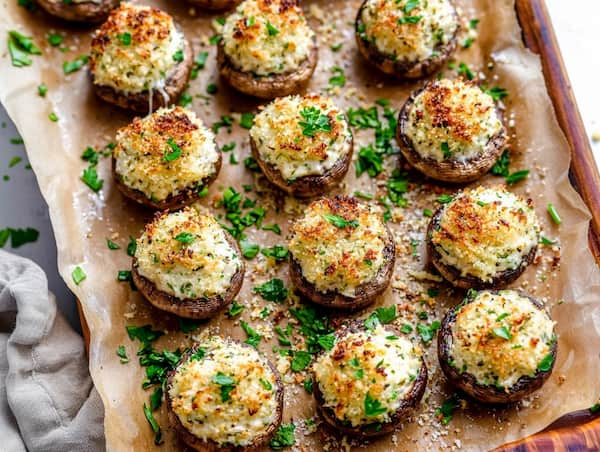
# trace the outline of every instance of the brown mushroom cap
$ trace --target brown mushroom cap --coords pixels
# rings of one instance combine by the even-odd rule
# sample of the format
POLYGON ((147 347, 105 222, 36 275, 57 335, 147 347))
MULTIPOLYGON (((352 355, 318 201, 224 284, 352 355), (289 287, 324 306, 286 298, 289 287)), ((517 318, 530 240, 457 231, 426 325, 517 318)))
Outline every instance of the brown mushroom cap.
POLYGON ((103 21, 109 15, 110 11, 119 4, 119 0, 102 0, 98 2, 92 1, 77 3, 68 3, 63 0, 37 0, 38 5, 51 15, 67 21, 82 23, 95 23, 103 21))
MULTIPOLYGON (((154 111, 161 107, 165 107, 177 102, 178 98, 185 90, 188 83, 193 65, 193 53, 191 45, 186 38, 184 41, 184 59, 176 64, 166 80, 164 91, 167 95, 166 98, 159 90, 145 91, 137 93, 130 93, 116 90, 111 86, 93 84, 96 94, 104 100, 125 109, 140 113, 146 113, 154 111)), ((91 73, 92 83, 95 75, 91 73)))
MULTIPOLYGON (((283 411, 283 402, 284 390, 280 374, 270 361, 267 360, 269 367, 275 376, 276 381, 277 415, 276 421, 270 424, 267 428, 264 433, 257 437, 251 445, 245 448, 235 447, 224 447, 211 440, 205 441, 190 433, 181 422, 172 407, 172 400, 170 396, 170 392, 177 369, 183 364, 188 362, 191 356, 197 351, 199 344, 195 344, 190 350, 183 355, 175 368, 168 373, 166 381, 166 385, 165 398, 169 420, 179 438, 190 447, 195 450, 205 452, 212 452, 235 451, 239 452, 252 450, 265 444, 281 424, 283 411)), ((250 345, 229 339, 229 341, 235 342, 244 347, 252 348, 250 345)))
MULTIPOLYGON (((453 36, 447 44, 438 45, 434 50, 433 55, 423 60, 415 61, 406 61, 396 60, 388 55, 384 54, 371 42, 362 38, 359 31, 364 25, 362 19, 362 13, 368 0, 364 0, 358 11, 355 22, 355 35, 358 48, 361 54, 371 63, 384 73, 390 75, 403 79, 416 79, 423 78, 433 73, 441 67, 447 60, 456 48, 458 33, 461 27, 458 27, 453 36)), ((457 13, 455 9, 454 14, 458 21, 457 13)))
POLYGON ((203 187, 208 187, 217 177, 220 171, 222 164, 222 155, 219 151, 214 173, 206 177, 196 185, 185 188, 175 195, 170 195, 162 201, 155 201, 148 197, 145 193, 140 190, 134 189, 125 184, 116 172, 116 161, 114 157, 112 159, 112 171, 115 184, 121 193, 126 197, 140 204, 152 209, 161 210, 176 210, 186 205, 190 205, 201 198, 200 193, 203 187))
MULTIPOLYGON (((395 262, 395 244, 394 237, 388 226, 383 222, 385 233, 383 239, 383 263, 371 281, 356 286, 354 296, 347 296, 335 291, 320 292, 313 283, 305 279, 300 263, 296 260, 291 249, 289 253, 290 266, 289 271, 291 282, 300 294, 318 304, 333 308, 349 310, 357 310, 373 302, 375 298, 386 290, 390 282, 395 262)), ((329 206, 337 206, 341 209, 356 207, 360 204, 357 199, 350 196, 339 195, 332 199, 324 198, 320 201, 314 203, 326 202, 329 206)))
POLYGON ((318 47, 316 42, 316 38, 313 38, 314 45, 309 55, 306 60, 302 62, 298 68, 292 71, 280 74, 276 74, 265 76, 257 76, 249 72, 242 71, 236 68, 229 58, 224 50, 224 46, 222 42, 218 43, 217 58, 217 63, 220 74, 230 86, 245 94, 264 99, 270 99, 285 96, 299 91, 303 89, 310 79, 316 67, 318 60, 318 47))
MULTIPOLYGON (((440 181, 456 183, 466 183, 478 179, 487 173, 501 155, 506 141, 506 131, 504 127, 495 135, 490 138, 482 153, 464 161, 460 161, 453 157, 445 159, 441 162, 429 157, 424 158, 416 151, 411 139, 406 133, 406 125, 416 97, 428 88, 432 82, 427 82, 425 86, 413 92, 407 100, 398 115, 397 140, 401 152, 408 162, 415 168, 427 176, 440 181)), ((501 118, 499 111, 497 116, 501 118)))
MULTIPOLYGON (((380 436, 389 433, 417 407, 424 394, 428 379, 428 371, 424 359, 421 357, 422 364, 413 384, 413 387, 405 397, 398 409, 391 416, 391 420, 384 423, 377 423, 353 427, 346 424, 337 418, 332 409, 324 406, 325 402, 323 394, 320 389, 317 381, 316 376, 312 376, 315 383, 313 387, 313 392, 317 405, 317 409, 319 413, 328 424, 336 430, 349 435, 365 438, 380 436)), ((349 334, 365 331, 364 321, 360 320, 355 320, 344 327, 339 329, 335 332, 336 340, 340 339, 349 334)), ((391 334, 401 336, 401 333, 395 328, 388 325, 381 326, 391 334)), ((321 354, 327 353, 324 350, 321 354)))
MULTIPOLYGON (((452 327, 456 321, 457 315, 461 307, 475 300, 477 293, 468 293, 464 301, 454 308, 450 309, 444 317, 438 337, 438 355, 440 366, 447 379, 454 385, 478 401, 486 403, 509 403, 518 401, 540 388, 551 375, 556 360, 557 348, 557 341, 554 341, 550 352, 553 358, 551 368, 547 371, 537 370, 534 376, 523 376, 510 388, 500 389, 492 385, 488 386, 479 384, 474 376, 468 372, 460 372, 448 363, 453 359, 451 355, 452 337, 452 327)), ((528 299, 538 309, 544 312, 544 306, 540 301, 518 290, 519 295, 528 299)), ((495 289, 491 293, 499 293, 495 289)))
POLYGON ((236 253, 240 258, 241 266, 231 279, 231 284, 224 294, 208 298, 201 298, 193 299, 191 298, 181 299, 163 291, 158 289, 154 283, 140 274, 137 269, 137 259, 133 258, 132 269, 132 276, 134 284, 140 292, 151 304, 157 308, 174 314, 180 317, 195 319, 204 319, 212 317, 222 309, 230 304, 241 288, 243 282, 245 267, 238 244, 235 240, 227 231, 223 231, 229 244, 233 247, 236 253))
POLYGON ((285 192, 293 196, 305 198, 319 195, 336 185, 344 178, 349 169, 352 157, 353 149, 353 136, 346 142, 347 152, 345 156, 336 162, 334 166, 321 175, 309 175, 297 178, 292 181, 285 180, 280 171, 273 165, 264 161, 260 155, 256 143, 252 137, 250 137, 250 144, 252 154, 262 171, 270 182, 285 192))
POLYGON ((521 263, 517 268, 502 271, 497 273, 490 281, 483 281, 479 278, 471 275, 462 275, 460 270, 452 266, 446 264, 441 260, 441 255, 431 241, 433 230, 439 226, 443 209, 442 205, 433 215, 428 226, 426 235, 427 249, 432 263, 444 278, 453 285, 460 288, 467 289, 473 288, 478 289, 501 287, 509 284, 516 280, 534 260, 537 250, 537 245, 532 248, 529 253, 522 257, 521 263))

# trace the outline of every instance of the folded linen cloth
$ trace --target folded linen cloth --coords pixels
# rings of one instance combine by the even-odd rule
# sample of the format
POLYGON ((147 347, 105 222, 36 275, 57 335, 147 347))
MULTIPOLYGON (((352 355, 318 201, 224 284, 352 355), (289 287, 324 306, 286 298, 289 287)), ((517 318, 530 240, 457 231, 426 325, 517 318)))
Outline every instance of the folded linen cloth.
POLYGON ((103 427, 103 405, 90 377, 82 338, 71 329, 57 309, 54 297, 48 290, 47 281, 44 271, 30 260, 0 251, 0 451, 18 452, 27 450, 34 451, 101 451, 105 449, 103 427))

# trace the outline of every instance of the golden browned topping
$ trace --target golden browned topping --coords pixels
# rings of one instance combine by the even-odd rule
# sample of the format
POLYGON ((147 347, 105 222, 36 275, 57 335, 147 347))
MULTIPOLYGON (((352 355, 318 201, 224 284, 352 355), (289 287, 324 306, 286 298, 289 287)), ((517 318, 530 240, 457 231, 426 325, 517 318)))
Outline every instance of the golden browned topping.
POLYGON ((295 260, 300 264, 304 278, 322 292, 335 291, 348 296, 354 296, 357 286, 372 280, 384 263, 384 251, 387 235, 386 229, 380 216, 368 206, 358 202, 354 197, 336 197, 332 199, 323 198, 308 205, 305 216, 295 222, 291 227, 291 238, 289 242, 289 248, 295 260))
POLYGON ((473 81, 451 80, 444 79, 427 84, 424 90, 415 97, 405 128, 405 133, 409 137, 416 152, 424 157, 433 158, 439 161, 449 158, 464 160, 478 155, 484 152, 491 138, 501 132, 502 124, 491 96, 485 93, 473 81))
POLYGON ((201 189, 202 181, 215 173, 219 155, 216 145, 213 132, 204 126, 194 112, 178 107, 163 108, 144 118, 135 118, 132 123, 118 131, 114 150, 115 170, 123 183, 132 188, 141 191, 149 198, 156 201, 161 201, 184 190, 192 188, 201 189))
POLYGON ((176 28, 172 17, 163 11, 146 6, 123 3, 113 11, 103 25, 96 31, 91 43, 90 67, 96 84, 108 86, 120 91, 133 93, 155 88, 160 90, 164 85, 168 72, 183 58, 184 37, 176 28))
POLYGON ((505 187, 480 187, 460 193, 448 204, 444 205, 438 224, 434 228, 430 239, 440 256, 442 262, 459 270, 463 276, 469 275, 477 277, 484 281, 491 281, 496 274, 503 271, 517 268, 522 264, 523 258, 538 244, 540 228, 530 200, 526 202, 516 195, 507 191, 505 187))

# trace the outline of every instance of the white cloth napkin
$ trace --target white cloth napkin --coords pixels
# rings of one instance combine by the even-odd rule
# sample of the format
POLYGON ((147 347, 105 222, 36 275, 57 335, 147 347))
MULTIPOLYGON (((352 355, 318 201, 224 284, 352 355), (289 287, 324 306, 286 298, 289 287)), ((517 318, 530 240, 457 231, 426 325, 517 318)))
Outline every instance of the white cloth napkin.
POLYGON ((57 310, 54 297, 48 290, 46 277, 42 269, 28 259, 15 256, 0 250, 0 451, 16 452, 28 450, 33 451, 101 451, 105 449, 103 427, 103 405, 90 377, 82 338, 72 330, 57 310))

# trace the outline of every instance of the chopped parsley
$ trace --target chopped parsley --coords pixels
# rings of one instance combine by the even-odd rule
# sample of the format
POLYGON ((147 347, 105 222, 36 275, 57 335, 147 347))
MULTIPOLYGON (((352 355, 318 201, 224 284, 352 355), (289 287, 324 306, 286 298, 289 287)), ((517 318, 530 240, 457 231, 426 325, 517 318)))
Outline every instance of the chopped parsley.
POLYGON ((334 66, 331 70, 334 75, 329 79, 330 86, 344 87, 346 83, 346 77, 342 68, 338 66, 334 66))
POLYGON ((194 80, 197 78, 199 71, 205 68, 206 62, 208 57, 208 53, 207 51, 203 51, 198 54, 198 55, 194 61, 194 64, 191 73, 191 79, 194 80))
POLYGON ((49 119, 53 122, 58 122, 59 118, 56 114, 57 113, 51 112, 48 116, 49 119))
POLYGON ((485 86, 482 87, 483 92, 484 92, 491 96, 494 101, 497 101, 502 99, 508 96, 508 93, 506 89, 499 86, 495 86, 491 88, 488 88, 485 86))
POLYGON ((137 244, 136 239, 130 236, 130 241, 127 247, 127 254, 132 257, 134 256, 137 248, 137 244))
POLYGON ((238 243, 240 243, 240 247, 242 252, 242 255, 247 259, 251 259, 255 257, 258 253, 260 248, 259 244, 251 243, 245 240, 242 240, 238 243))
POLYGON ((541 243, 546 246, 548 246, 556 244, 557 242, 556 240, 552 240, 547 238, 543 236, 541 238, 541 243))
POLYGON ((490 173, 497 176, 506 177, 509 175, 510 155, 509 149, 505 149, 502 154, 492 167, 490 170, 490 173))
POLYGON ((18 156, 14 156, 9 162, 9 168, 11 168, 13 167, 22 161, 22 157, 18 156))
POLYGON ((358 155, 358 158, 355 163, 355 172, 357 177, 361 176, 365 171, 370 177, 374 177, 381 173, 383 169, 383 157, 381 153, 375 151, 372 145, 361 148, 358 155))
POLYGON ((323 216, 327 221, 333 225, 338 228, 345 228, 349 227, 356 228, 359 226, 359 222, 356 220, 346 220, 340 216, 335 214, 324 214, 323 216))
POLYGON ((310 137, 314 137, 317 132, 321 131, 328 132, 332 130, 329 121, 329 117, 321 113, 321 110, 315 107, 310 107, 302 110, 299 115, 304 119, 298 123, 302 129, 303 135, 310 137))
POLYGON ((162 436, 160 427, 154 417, 150 409, 144 402, 143 407, 144 414, 155 435, 154 441, 155 445, 160 444, 162 436))
POLYGON ((230 394, 235 388, 235 381, 230 377, 219 371, 216 375, 211 378, 211 381, 215 384, 220 386, 221 394, 221 401, 226 402, 231 399, 230 394))
POLYGON ((453 195, 443 194, 437 197, 436 201, 442 204, 445 204, 450 203, 453 199, 453 195))
POLYGON ((279 30, 275 27, 267 20, 266 25, 267 31, 269 36, 276 36, 279 32, 279 30))
POLYGON ((218 87, 216 84, 212 83, 208 84, 206 89, 207 93, 212 95, 217 93, 218 91, 218 87))
POLYGON ((253 172, 261 172, 260 167, 257 162, 253 157, 249 156, 244 159, 244 164, 247 169, 253 172))
POLYGON ((56 47, 63 43, 63 37, 60 35, 52 33, 49 33, 47 37, 47 41, 51 46, 56 47))
POLYGON ((520 170, 512 173, 507 176, 506 177, 506 181, 508 185, 513 185, 524 179, 528 177, 530 171, 527 169, 523 169, 525 170, 520 170))
POLYGON ((280 278, 275 278, 261 285, 253 287, 253 292, 258 294, 267 301, 271 301, 275 302, 280 303, 286 300, 288 296, 288 289, 284 287, 284 283, 280 278))
POLYGON ((229 310, 227 311, 226 315, 230 318, 236 317, 238 315, 243 311, 245 307, 244 306, 239 304, 234 300, 230 306, 229 310))
POLYGON ((249 326, 247 322, 240 320, 240 324, 242 328, 248 337, 244 342, 250 345, 256 349, 262 338, 262 336, 255 330, 249 326))
POLYGON ((476 29, 480 21, 480 19, 474 18, 476 19, 471 19, 469 22, 469 28, 472 29, 476 29))
POLYGON ((306 391, 310 394, 314 393, 313 392, 313 388, 314 382, 312 378, 308 377, 303 382, 303 386, 306 391))
POLYGON ((241 114, 239 123, 241 127, 245 129, 249 129, 252 127, 255 114, 251 112, 246 112, 241 114))
POLYGON ((124 46, 128 46, 131 45, 132 41, 132 37, 130 33, 128 32, 124 32, 126 33, 118 34, 117 36, 119 40, 124 46))
POLYGON ((387 191, 389 199, 396 205, 401 207, 405 207, 409 202, 404 198, 403 194, 408 191, 408 177, 407 173, 403 173, 398 169, 394 169, 390 177, 386 183, 387 191))
POLYGON ((399 25, 410 24, 417 24, 422 19, 422 15, 418 15, 414 16, 405 16, 397 20, 399 25))
POLYGON ((542 360, 538 365, 537 370, 541 372, 547 372, 551 370, 554 359, 552 353, 548 353, 542 360))
POLYGON ((125 364, 129 362, 129 359, 126 353, 126 351, 124 345, 119 345, 116 351, 116 355, 120 358, 120 362, 121 364, 125 364))
POLYGON ((82 281, 86 279, 87 276, 84 271, 80 266, 76 266, 73 270, 71 276, 76 285, 79 285, 82 281))
POLYGON ((120 249, 120 246, 116 243, 109 239, 106 239, 106 241, 108 249, 112 250, 116 250, 120 249))
POLYGON ((281 261, 286 259, 288 257, 289 251, 286 247, 278 245, 274 245, 273 247, 269 248, 264 248, 260 251, 264 256, 273 258, 277 261, 281 261))
POLYGON ((408 14, 414 9, 418 7, 419 7, 420 1, 421 0, 407 0, 404 7, 404 13, 408 14))
POLYGON ((203 321, 192 319, 182 318, 178 318, 179 330, 186 334, 197 330, 200 326, 202 322, 203 321))
POLYGON ((458 74, 464 77, 469 80, 473 80, 475 76, 474 75, 474 74, 468 66, 464 62, 460 62, 458 68, 458 74))
POLYGON ((554 223, 559 226, 562 222, 562 220, 557 211, 555 207, 551 202, 547 206, 547 210, 554 223))
POLYGON ((129 270, 119 270, 117 276, 117 280, 120 282, 128 282, 132 281, 132 272, 129 270))
POLYGON ((170 152, 168 148, 164 151, 163 158, 166 162, 171 162, 176 160, 182 155, 182 150, 172 138, 168 138, 167 143, 170 149, 170 152))
POLYGON ((343 43, 338 43, 330 46, 330 48, 333 52, 337 52, 342 49, 343 45, 343 43))
POLYGON ((451 150, 450 152, 449 146, 447 142, 443 142, 441 145, 441 148, 443 155, 444 158, 450 158, 452 155, 451 150))
POLYGON ((295 372, 299 372, 307 368, 310 364, 312 360, 311 354, 305 351, 298 350, 293 352, 293 357, 291 363, 291 370, 295 372))
POLYGON ((373 199, 374 197, 372 194, 360 191, 355 191, 353 194, 354 196, 362 199, 369 200, 373 199))
POLYGON ((187 232, 182 232, 174 237, 175 240, 183 244, 190 244, 195 240, 195 236, 191 233, 187 232))
POLYGON ((295 424, 291 422, 287 424, 281 424, 275 432, 272 438, 269 443, 269 446, 274 450, 280 450, 286 447, 295 445, 295 438, 294 434, 295 428, 295 424))
POLYGON ((387 409, 383 406, 379 400, 372 398, 368 392, 365 397, 364 404, 365 415, 368 417, 376 417, 382 414, 386 413, 387 409))
POLYGON ((443 425, 447 425, 452 419, 454 410, 460 407, 460 400, 456 394, 453 394, 449 399, 444 400, 441 407, 436 409, 435 411, 436 417, 437 415, 443 425))
POLYGON ((272 384, 268 381, 262 378, 260 378, 259 381, 263 388, 269 391, 271 391, 273 388, 272 384))
POLYGON ((38 86, 37 91, 38 89, 38 95, 41 97, 45 97, 47 93, 48 89, 46 85, 43 83, 42 83, 38 86))
POLYGON ((403 324, 400 328, 400 332, 407 334, 411 333, 413 331, 413 327, 409 324, 403 324))
POLYGON ((491 334, 494 336, 505 340, 508 341, 512 339, 512 335, 511 332, 508 327, 503 325, 503 326, 492 329, 491 334))
POLYGON ((441 324, 437 319, 428 325, 419 323, 417 326, 417 331, 423 343, 428 344, 432 341, 438 329, 440 328, 441 324))
POLYGON ((300 331, 304 336, 308 353, 313 354, 317 353, 323 349, 323 340, 319 341, 320 337, 333 333, 333 329, 329 327, 329 321, 326 315, 323 315, 313 307, 306 307, 298 309, 289 309, 290 314, 300 322, 300 331))
POLYGON ((172 57, 175 62, 182 62, 184 59, 184 54, 182 49, 178 49, 173 55, 173 57, 172 57))
POLYGON ((32 65, 32 60, 28 55, 41 55, 42 53, 40 49, 35 45, 31 37, 25 36, 14 30, 8 31, 8 47, 11 59, 12 65, 16 67, 22 67, 32 65))
POLYGON ((232 127, 234 121, 233 117, 226 115, 222 115, 219 121, 218 121, 212 125, 212 129, 214 133, 218 133, 218 131, 222 128, 226 128, 229 134, 230 132, 231 134, 231 125, 232 127))
POLYGON ((262 227, 262 230, 268 230, 273 232, 280 236, 281 232, 281 229, 278 224, 270 224, 272 225, 267 225, 262 227))
POLYGON ((0 230, 0 247, 3 247, 10 237, 11 241, 11 248, 17 248, 27 243, 31 243, 37 241, 39 235, 39 231, 33 228, 18 229, 7 228, 0 230))
POLYGON ((81 69, 84 65, 88 63, 89 59, 89 55, 81 55, 72 61, 67 61, 63 62, 63 71, 66 76, 81 69))
POLYGON ((99 178, 95 167, 92 163, 88 168, 84 169, 81 179, 87 186, 95 192, 98 192, 103 186, 104 180, 99 178))

